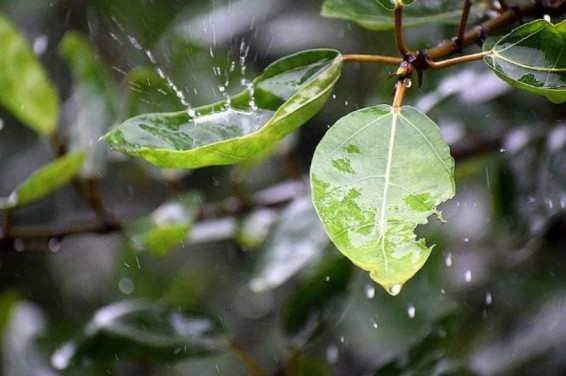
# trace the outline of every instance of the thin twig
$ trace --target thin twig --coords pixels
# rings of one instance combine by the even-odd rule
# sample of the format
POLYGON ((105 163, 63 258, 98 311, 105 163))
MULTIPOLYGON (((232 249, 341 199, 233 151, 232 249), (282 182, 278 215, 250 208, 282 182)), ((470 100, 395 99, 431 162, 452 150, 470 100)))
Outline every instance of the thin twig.
POLYGON ((395 10, 394 9, 395 15, 395 39, 397 47, 402 56, 404 56, 410 53, 410 51, 406 45, 403 34, 403 28, 402 24, 403 16, 403 3, 400 1, 396 1, 395 10))
POLYGON ((395 65, 399 65, 404 60, 399 57, 376 55, 362 54, 347 54, 343 56, 343 62, 362 62, 381 63, 395 65))
POLYGON ((466 28, 472 4, 471 0, 465 0, 465 2, 462 13, 459 26, 458 31, 456 42, 460 49, 462 48, 461 44, 464 38, 466 28))
POLYGON ((408 87, 406 81, 409 78, 405 78, 398 81, 396 85, 394 99, 392 107, 393 107, 393 111, 396 112, 401 108, 402 104, 406 91, 408 87))
POLYGON ((251 375, 256 376, 267 376, 267 372, 260 366, 258 362, 237 343, 231 340, 227 340, 225 343, 226 348, 247 368, 251 375))

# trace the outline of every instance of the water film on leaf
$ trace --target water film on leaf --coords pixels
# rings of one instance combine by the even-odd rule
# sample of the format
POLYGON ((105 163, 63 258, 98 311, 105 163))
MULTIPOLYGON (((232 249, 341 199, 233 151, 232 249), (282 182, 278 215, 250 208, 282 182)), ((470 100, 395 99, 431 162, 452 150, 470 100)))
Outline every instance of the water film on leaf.
POLYGON ((160 167, 177 168, 197 168, 212 165, 234 164, 246 160, 284 137, 303 124, 318 112, 330 96, 333 86, 341 74, 342 56, 335 50, 319 49, 301 52, 281 59, 268 66, 262 74, 254 80, 249 88, 230 99, 229 103, 224 102, 180 112, 147 114, 131 118, 103 137, 113 149, 141 157, 160 167))
POLYGON ((484 58, 487 65, 503 80, 512 86, 539 95, 543 95, 553 102, 558 103, 566 102, 566 20, 555 25, 547 21, 539 19, 523 25, 515 29, 492 46, 488 43, 484 44, 484 50, 493 52, 484 58))
POLYGON ((441 215, 436 208, 441 203, 453 197, 455 193, 454 162, 436 124, 421 112, 411 107, 403 107, 395 111, 387 104, 355 111, 340 119, 326 134, 316 149, 311 167, 312 194, 315 207, 331 239, 340 251, 359 267, 370 272, 371 278, 381 285, 392 295, 398 294, 403 284, 421 268, 430 254, 432 247, 427 246, 424 239, 417 239, 414 232, 417 225, 426 223, 431 214, 441 215))

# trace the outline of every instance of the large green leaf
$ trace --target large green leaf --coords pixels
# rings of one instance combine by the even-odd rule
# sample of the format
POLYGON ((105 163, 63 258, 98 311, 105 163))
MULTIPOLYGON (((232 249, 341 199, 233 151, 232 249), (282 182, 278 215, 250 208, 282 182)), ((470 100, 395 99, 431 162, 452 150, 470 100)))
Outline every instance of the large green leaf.
POLYGON ((58 97, 54 88, 48 79, 42 66, 32 51, 28 43, 15 26, 0 14, 0 103, 4 106, 25 125, 42 134, 51 134, 55 131, 58 115, 58 97))
POLYGON ((159 167, 184 168, 196 168, 211 165, 233 164, 245 160, 284 137, 316 114, 329 97, 333 87, 341 72, 342 62, 341 54, 334 50, 321 49, 307 51, 288 56, 273 63, 258 77, 253 81, 249 89, 231 98, 229 104, 222 102, 192 110, 170 113, 141 115, 128 120, 103 137, 114 149, 142 157, 159 167))
POLYGON ((97 57, 88 40, 77 32, 69 32, 64 37, 59 46, 60 55, 69 63, 74 81, 73 92, 68 108, 70 109, 68 130, 69 147, 70 151, 81 150, 88 151, 87 158, 83 166, 83 173, 89 177, 97 177, 104 169, 106 158, 106 148, 95 142, 113 125, 117 115, 116 106, 117 98, 109 76, 97 57))
POLYGON ((417 240, 414 232, 416 225, 426 223, 429 216, 434 213, 440 214, 436 209, 437 205, 455 195, 454 162, 436 124, 425 115, 412 107, 403 107, 397 111, 387 104, 356 111, 340 119, 327 133, 316 149, 311 168, 312 193, 315 207, 331 238, 340 251, 362 269, 369 271, 372 278, 392 294, 399 293, 401 286, 419 270, 427 259, 431 250, 422 239, 417 240))
POLYGON ((491 50, 492 53, 484 58, 488 66, 502 79, 514 87, 547 97, 552 102, 561 103, 566 101, 566 20, 556 25, 544 20, 536 20, 521 26, 502 38, 493 46, 486 45, 483 49, 491 50))
MULTIPOLYGON (((374 30, 386 30, 393 29, 394 25, 394 15, 393 11, 394 5, 388 0, 325 0, 323 4, 321 12, 323 16, 342 19, 355 22, 363 27, 374 30)), ((442 23, 451 23, 456 24, 459 22, 463 5, 463 1, 446 0, 421 0, 404 9, 403 14, 403 27, 411 27, 442 23)), ((485 12, 481 5, 474 5, 472 9, 471 20, 476 19, 485 12)), ((412 2, 405 1, 405 5, 412 2)))
POLYGON ((194 356, 201 356, 215 352, 222 348, 222 329, 218 322, 207 317, 195 316, 178 308, 171 310, 151 302, 142 300, 131 300, 118 302, 102 308, 95 312, 93 317, 85 327, 81 336, 64 344, 52 357, 52 365, 58 369, 64 369, 83 362, 93 360, 107 360, 126 358, 135 358, 141 360, 166 361, 183 359, 194 356))
POLYGON ((0 198, 0 208, 4 209, 9 208, 25 206, 40 200, 59 188, 65 185, 77 175, 85 159, 85 152, 76 152, 61 157, 38 170, 31 175, 26 181, 21 184, 6 198, 0 198))

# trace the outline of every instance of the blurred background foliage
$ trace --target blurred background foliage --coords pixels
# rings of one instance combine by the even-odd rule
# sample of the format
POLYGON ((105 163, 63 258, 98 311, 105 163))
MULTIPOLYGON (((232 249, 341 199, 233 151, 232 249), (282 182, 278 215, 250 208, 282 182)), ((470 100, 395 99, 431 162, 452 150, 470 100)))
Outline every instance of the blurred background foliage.
MULTIPOLYGON (((566 214, 566 107, 507 87, 480 62, 425 74, 424 86, 412 88, 405 102, 420 108, 439 124, 457 162, 457 196, 443 207, 446 224, 433 221, 419 230, 436 248, 427 264, 395 299, 381 290, 332 248, 311 206, 305 178, 314 148, 330 125, 341 116, 360 107, 391 102, 394 67, 347 64, 332 98, 319 114, 269 154, 243 165, 187 171, 159 170, 143 162, 108 151, 97 139, 105 130, 138 113, 177 110, 218 101, 245 88, 248 81, 275 59, 306 48, 330 47, 348 53, 395 54, 392 33, 366 31, 352 23, 319 17, 321 3, 293 0, 65 0, 43 1, 1 0, 0 12, 21 30, 54 83, 61 103, 57 138, 70 150, 89 150, 79 184, 67 186, 39 202, 10 213, 13 238, 0 241, 0 362, 3 375, 379 375, 565 375, 566 369, 566 214)), ((9 110, 0 109, 0 195, 5 197, 34 172, 57 157, 49 139, 22 125, 9 110)), ((407 31, 407 39, 414 48, 428 48, 454 35, 454 27, 433 25, 407 31)))

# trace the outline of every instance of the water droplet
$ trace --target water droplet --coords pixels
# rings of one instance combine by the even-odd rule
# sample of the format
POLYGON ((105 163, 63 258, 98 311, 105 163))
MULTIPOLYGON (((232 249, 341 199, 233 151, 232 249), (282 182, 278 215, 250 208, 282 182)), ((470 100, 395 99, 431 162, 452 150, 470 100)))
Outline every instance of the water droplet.
POLYGON ((340 336, 339 341, 340 339, 340 343, 345 343, 345 337, 344 336, 340 336))
POLYGON ((24 239, 17 238, 19 239, 15 239, 13 243, 14 250, 18 252, 21 252, 25 250, 25 242, 22 240, 24 239))
POLYGON ((465 280, 468 284, 469 283, 472 281, 472 272, 470 270, 466 270, 465 275, 465 280))
POLYGON ((55 238, 51 238, 48 243, 48 247, 50 251, 55 253, 56 252, 60 251, 61 247, 61 243, 60 243, 59 239, 55 238))
POLYGON ((389 293, 394 296, 399 294, 401 292, 402 286, 401 284, 395 284, 389 288, 389 293))
POLYGON ((366 297, 369 299, 371 299, 375 297, 375 293, 376 291, 374 286, 368 284, 365 289, 366 297))
POLYGON ((448 252, 445 257, 445 264, 447 267, 451 267, 453 263, 453 256, 451 252, 448 252))
POLYGON ((337 362, 338 360, 339 351, 337 346, 335 345, 329 345, 327 348, 326 352, 326 356, 328 363, 333 364, 337 362))
POLYGON ((465 243, 469 242, 469 238, 468 237, 464 237, 463 240, 465 243))
POLYGON ((327 282, 330 281, 331 278, 328 274, 325 278, 326 283, 327 282))
POLYGON ((371 325, 374 329, 378 329, 378 327, 379 327, 377 322, 376 321, 372 319, 371 321, 371 325))
POLYGON ((502 153, 503 153, 507 152, 506 148, 500 148, 499 152, 502 153))
POLYGON ((416 314, 416 310, 415 306, 411 304, 412 305, 409 305, 407 309, 407 313, 409 317, 409 318, 413 319, 414 318, 416 314))
POLYGON ((132 293, 134 291, 135 287, 134 283, 133 282, 130 278, 125 277, 120 279, 118 283, 118 287, 121 293, 128 295, 132 293))
POLYGON ((411 79, 407 78, 406 77, 403 81, 404 85, 408 88, 409 88, 412 86, 412 82, 411 79))
POLYGON ((346 101, 344 101, 344 105, 347 106, 349 105, 349 103, 346 99, 346 101))
POLYGON ((486 305, 491 305, 493 301, 492 295, 491 294, 488 290, 486 293, 485 302, 486 305))
POLYGON ((34 53, 36 56, 40 56, 46 51, 48 44, 48 37, 45 35, 40 35, 34 40, 33 45, 33 49, 34 53))
POLYGON ((336 94, 332 94, 332 99, 336 99, 337 98, 336 94))

